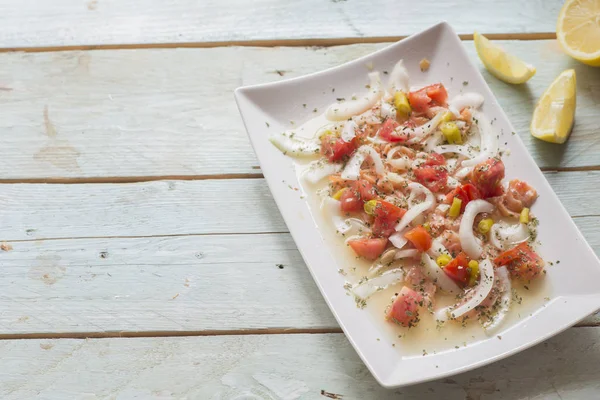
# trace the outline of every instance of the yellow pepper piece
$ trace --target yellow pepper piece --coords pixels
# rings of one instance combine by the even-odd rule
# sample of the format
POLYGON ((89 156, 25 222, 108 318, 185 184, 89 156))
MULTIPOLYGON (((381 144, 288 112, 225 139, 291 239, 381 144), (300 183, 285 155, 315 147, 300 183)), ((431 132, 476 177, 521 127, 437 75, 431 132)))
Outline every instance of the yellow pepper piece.
POLYGON ((459 217, 461 209, 462 201, 456 197, 454 197, 452 204, 448 212, 448 215, 453 218, 459 217))
POLYGON ((445 111, 442 117, 442 122, 447 122, 451 121, 455 119, 453 113, 449 111, 445 111))
POLYGON ((453 122, 445 122, 440 125, 440 129, 444 135, 449 144, 462 144, 462 138, 459 127, 453 122))
POLYGON ((479 222, 478 227, 480 232, 484 234, 487 234, 491 229, 494 223, 494 220, 490 218, 486 219, 484 219, 479 222))
POLYGON ((403 92, 397 91, 394 95, 394 105, 396 109, 398 115, 404 117, 408 117, 412 110, 407 97, 403 92))
POLYGON ((529 221, 529 208, 526 208, 526 207, 521 211, 520 218, 520 223, 527 224, 529 221))
POLYGON ((370 200, 365 203, 363 207, 365 212, 370 215, 374 215, 375 211, 375 207, 377 206, 377 200, 370 200))
POLYGON ((469 286, 474 286, 477 282, 477 280, 479 276, 479 264, 476 260, 472 260, 468 262, 468 266, 470 270, 469 286))
POLYGON ((333 195, 333 198, 336 200, 340 200, 343 194, 347 189, 348 188, 343 188, 339 190, 333 195))
POLYGON ((427 231, 430 232, 431 228, 429 222, 427 222, 423 224, 423 228, 427 231))
POLYGON ((447 265, 452 259, 449 255, 445 254, 441 254, 441 255, 437 257, 436 262, 438 266, 443 267, 447 265))

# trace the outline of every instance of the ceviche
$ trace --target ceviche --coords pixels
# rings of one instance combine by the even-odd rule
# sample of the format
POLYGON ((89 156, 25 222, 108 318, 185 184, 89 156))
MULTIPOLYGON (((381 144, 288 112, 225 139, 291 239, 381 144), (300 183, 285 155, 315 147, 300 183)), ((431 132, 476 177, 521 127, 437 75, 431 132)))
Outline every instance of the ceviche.
POLYGON ((511 287, 517 282, 528 283, 544 274, 544 262, 534 249, 536 219, 529 210, 537 198, 536 190, 526 182, 517 179, 506 181, 497 134, 491 121, 480 110, 484 101, 480 94, 466 91, 450 98, 442 82, 419 88, 410 88, 408 74, 401 60, 382 84, 379 72, 370 72, 367 93, 339 100, 327 108, 312 137, 301 137, 292 131, 272 136, 270 141, 284 153, 293 157, 312 158, 303 171, 302 178, 309 190, 318 195, 325 218, 331 220, 336 232, 355 255, 372 263, 366 271, 359 271, 360 280, 345 287, 361 307, 376 293, 391 287, 393 293, 381 308, 383 318, 391 324, 414 327, 424 318, 434 319, 438 325, 478 321, 487 333, 499 327, 510 310, 514 298, 511 287), (450 304, 440 304, 440 296, 451 297, 450 304))

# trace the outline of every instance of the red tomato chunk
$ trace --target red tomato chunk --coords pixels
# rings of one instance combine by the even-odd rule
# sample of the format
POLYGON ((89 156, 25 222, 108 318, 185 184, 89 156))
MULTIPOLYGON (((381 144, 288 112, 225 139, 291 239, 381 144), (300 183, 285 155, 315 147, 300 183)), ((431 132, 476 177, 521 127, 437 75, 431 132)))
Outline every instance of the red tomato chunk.
POLYGON ((407 327, 415 326, 419 320, 419 309, 423 302, 423 298, 419 293, 414 290, 404 286, 392 304, 387 311, 387 319, 400 325, 407 327))

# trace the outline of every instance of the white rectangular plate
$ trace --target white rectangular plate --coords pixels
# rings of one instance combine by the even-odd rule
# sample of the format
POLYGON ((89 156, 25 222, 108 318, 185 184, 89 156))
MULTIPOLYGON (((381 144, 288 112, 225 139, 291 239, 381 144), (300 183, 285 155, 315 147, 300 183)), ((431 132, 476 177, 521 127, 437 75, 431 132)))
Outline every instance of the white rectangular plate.
POLYGON ((600 262, 580 233, 518 136, 511 134, 514 130, 477 68, 471 63, 459 38, 448 24, 442 23, 365 57, 331 69, 302 77, 275 83, 245 87, 236 90, 236 100, 253 146, 270 189, 289 229, 318 287, 351 343, 379 383, 386 387, 397 387, 439 378, 485 365, 525 349, 570 327, 600 307, 600 262), (404 60, 411 78, 411 85, 420 86, 440 81, 447 87, 451 98, 463 90, 463 82, 468 82, 468 90, 482 94, 485 99, 483 111, 490 119, 495 119, 494 126, 500 136, 500 142, 510 149, 510 155, 504 157, 507 179, 518 177, 533 185, 541 196, 533 208, 540 221, 538 233, 540 255, 546 260, 561 262, 547 268, 547 284, 551 287, 549 302, 500 331, 501 339, 494 336, 460 348, 420 357, 408 357, 399 349, 392 349, 390 340, 381 331, 381 327, 359 309, 343 289, 344 277, 340 276, 333 246, 325 245, 321 233, 305 199, 289 187, 300 187, 291 158, 285 156, 268 141, 269 135, 292 128, 290 121, 302 122, 314 117, 313 108, 323 109, 338 98, 364 92, 368 65, 379 71, 390 71, 399 59, 404 60), (424 58, 431 60, 431 68, 425 74, 418 69, 419 61, 424 58))

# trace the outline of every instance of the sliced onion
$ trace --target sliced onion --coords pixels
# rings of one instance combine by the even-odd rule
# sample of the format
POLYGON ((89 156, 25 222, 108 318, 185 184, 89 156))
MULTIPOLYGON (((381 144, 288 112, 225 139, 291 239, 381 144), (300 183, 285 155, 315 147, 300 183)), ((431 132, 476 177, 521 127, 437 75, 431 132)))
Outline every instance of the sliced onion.
POLYGON ((389 237, 389 239, 393 246, 394 246, 399 249, 403 248, 407 243, 408 241, 404 236, 404 232, 396 232, 389 237))
POLYGON ((437 237, 432 240, 432 244, 430 248, 427 252, 428 255, 434 259, 438 257, 443 254, 450 255, 449 251, 447 250, 442 241, 442 237, 437 237))
POLYGON ((459 233, 459 237, 462 249, 470 258, 479 259, 483 251, 479 239, 474 236, 473 229, 474 220, 477 214, 485 212, 492 212, 494 209, 493 205, 484 200, 474 200, 468 203, 465 209, 464 214, 460 223, 459 233))
POLYGON ((461 179, 465 177, 472 171, 473 167, 463 167, 454 174, 456 178, 461 179))
POLYGON ((464 156, 468 158, 472 158, 478 154, 478 152, 472 146, 468 145, 452 145, 448 144, 446 145, 441 145, 434 148, 433 151, 440 154, 451 153, 459 154, 464 156))
MULTIPOLYGON (((447 185, 446 183, 447 188, 452 189, 453 189, 459 186, 460 184, 460 182, 456 179, 453 177, 449 176, 447 180, 447 185)), ((445 197, 443 194, 442 196, 445 198, 445 197)))
POLYGON ((411 196, 413 191, 421 192, 425 194, 426 198, 423 202, 416 205, 410 208, 404 215, 400 221, 395 228, 397 231, 401 231, 407 227, 413 220, 423 213, 435 206, 435 198, 431 191, 420 184, 415 182, 408 183, 408 187, 411 191, 411 196))
POLYGON ((449 110, 454 113, 456 117, 460 116, 460 111, 466 107, 470 107, 476 109, 480 108, 484 101, 483 96, 477 93, 471 92, 459 94, 449 101, 449 110))
POLYGON ((474 289, 472 294, 467 301, 460 305, 447 307, 437 311, 435 314, 438 321, 445 321, 450 318, 453 319, 460 318, 472 310, 484 301, 490 293, 494 283, 494 269, 492 263, 487 259, 486 259, 479 263, 480 273, 480 282, 474 289))
POLYGON ((314 161, 309 164, 309 166, 302 175, 304 179, 310 183, 314 184, 327 177, 331 175, 339 172, 342 168, 341 164, 330 163, 325 159, 319 159, 321 160, 314 161))
POLYGON ((529 239, 530 233, 525 224, 518 223, 514 225, 509 225, 504 222, 499 222, 492 226, 490 234, 490 241, 497 249, 504 250, 514 245, 525 241, 529 239))
POLYGON ((344 125, 341 135, 342 140, 349 143, 350 142, 356 137, 356 130, 358 129, 358 125, 353 121, 349 119, 344 125))
POLYGON ((481 138, 481 147, 482 151, 476 156, 468 160, 463 161, 461 165, 464 167, 472 167, 497 155, 499 148, 497 135, 494 134, 489 120, 482 112, 473 111, 473 117, 477 119, 477 124, 481 138))
POLYGON ((428 122, 420 126, 413 129, 405 129, 399 132, 405 135, 410 135, 410 139, 408 139, 406 143, 410 144, 414 144, 419 142, 429 136, 433 132, 435 131, 439 124, 443 121, 445 112, 440 112, 433 118, 428 122))
POLYGON ((368 74, 370 81, 370 91, 364 96, 359 96, 354 100, 350 100, 339 103, 335 103, 329 106, 325 113, 326 118, 331 121, 341 121, 346 120, 356 115, 361 114, 373 107, 382 96, 383 92, 378 72, 373 72, 368 74))
POLYGON ((347 163, 341 175, 341 178, 347 180, 358 180, 360 175, 360 170, 363 163, 368 156, 373 163, 377 174, 381 176, 384 172, 384 166, 379 153, 370 146, 364 145, 357 150, 347 163))
POLYGON ((394 258, 397 260, 398 259, 409 258, 416 257, 419 255, 419 251, 416 249, 406 249, 404 250, 400 250, 396 251, 394 258))
POLYGON ((391 149, 388 153, 386 157, 387 163, 395 169, 400 170, 406 170, 410 167, 411 163, 411 159, 404 155, 398 158, 393 158, 396 154, 403 147, 398 146, 391 149))
POLYGON ((492 334, 503 322, 510 308, 512 301, 512 287, 508 272, 505 266, 495 269, 496 277, 502 285, 502 294, 499 300, 500 304, 500 307, 492 319, 483 324, 486 334, 492 334))
POLYGON ((319 141, 315 139, 307 139, 296 136, 290 133, 274 134, 268 140, 276 147, 285 154, 289 154, 297 156, 312 156, 319 153, 321 147, 319 141))
POLYGON ((380 111, 380 115, 382 119, 391 119, 395 120, 396 118, 396 110, 393 106, 386 102, 382 102, 381 104, 380 111))
POLYGON ((322 207, 325 212, 330 215, 335 228, 337 232, 341 234, 345 234, 351 229, 352 225, 346 222, 344 218, 341 214, 340 201, 336 200, 331 197, 328 197, 323 200, 322 207))
POLYGON ((396 173, 392 172, 388 172, 386 175, 386 179, 394 184, 401 185, 407 185, 408 180, 402 176, 396 173))
POLYGON ((409 89, 409 77, 408 72, 404 66, 402 59, 396 63, 391 73, 388 85, 389 92, 393 94, 395 91, 400 90, 407 93, 409 89))
POLYGON ((437 264, 427 253, 422 253, 421 260, 424 272, 428 275, 439 288, 444 291, 451 294, 458 294, 462 292, 460 288, 437 264))
POLYGON ((371 229, 361 220, 357 218, 348 218, 343 221, 343 224, 347 227, 344 232, 340 232, 347 237, 345 241, 346 243, 353 239, 362 238, 366 235, 371 234, 371 229), (352 237, 348 237, 348 235, 352 235, 352 237))
POLYGON ((438 148, 440 144, 444 142, 444 136, 442 132, 438 130, 436 130, 425 142, 423 147, 425 151, 429 153, 433 151, 439 153, 436 149, 438 148))
POLYGON ((391 286, 399 283, 403 281, 405 277, 404 271, 400 268, 396 268, 384 272, 380 275, 369 279, 361 283, 354 285, 351 290, 354 295, 359 298, 365 300, 377 292, 391 286))

